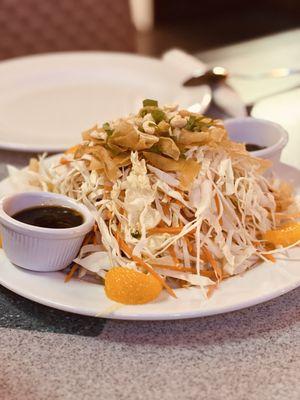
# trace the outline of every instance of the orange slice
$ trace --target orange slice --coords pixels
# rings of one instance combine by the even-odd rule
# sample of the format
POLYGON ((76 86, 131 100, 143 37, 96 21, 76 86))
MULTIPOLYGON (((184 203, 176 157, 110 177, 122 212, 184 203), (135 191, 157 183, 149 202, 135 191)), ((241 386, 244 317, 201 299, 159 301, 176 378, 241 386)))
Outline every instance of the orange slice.
POLYGON ((155 277, 150 274, 146 274, 129 268, 121 267, 114 267, 106 273, 105 280, 105 291, 108 298, 120 303, 129 305, 144 304, 154 300, 159 295, 162 290, 162 284, 155 277))
POLYGON ((267 240, 266 241, 271 243, 276 246, 280 245, 284 247, 290 246, 300 240, 300 223, 296 222, 289 222, 276 229, 267 231, 262 236, 263 240, 267 240))

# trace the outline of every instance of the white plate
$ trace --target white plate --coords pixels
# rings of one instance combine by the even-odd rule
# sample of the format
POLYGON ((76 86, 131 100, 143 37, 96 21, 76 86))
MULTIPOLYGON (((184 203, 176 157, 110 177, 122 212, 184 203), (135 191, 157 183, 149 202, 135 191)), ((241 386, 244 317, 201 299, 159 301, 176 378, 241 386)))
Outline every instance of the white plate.
POLYGON ((79 141, 81 132, 96 123, 100 123, 138 111, 144 98, 155 98, 162 104, 179 103, 186 108, 197 102, 204 113, 211 100, 211 92, 208 86, 193 88, 182 88, 180 84, 182 80, 182 71, 174 66, 170 67, 167 62, 156 59, 121 53, 89 52, 71 52, 33 56, 0 62, 0 148, 28 151, 62 151, 79 141))
MULTIPOLYGON (((177 300, 169 297, 165 292, 154 302, 145 305, 133 306, 119 306, 107 299, 105 295, 103 286, 73 279, 68 283, 64 283, 64 276, 62 272, 48 273, 37 273, 19 268, 11 264, 1 249, 0 254, 0 284, 20 295, 37 302, 51 307, 84 315, 95 316, 118 319, 143 320, 161 320, 197 317, 222 313, 240 309, 260 303, 279 296, 295 288, 300 286, 300 247, 290 250, 290 257, 299 261, 279 260, 275 264, 265 263, 247 272, 241 276, 234 277, 221 283, 220 287, 209 300, 203 300, 199 289, 176 289, 177 300)), ((300 193, 300 175, 298 169, 280 163, 275 173, 294 184, 298 194, 300 193)), ((0 183, 0 197, 7 188, 7 183, 0 183)))
POLYGON ((256 118, 264 118, 276 122, 285 128, 289 134, 289 140, 287 145, 283 151, 282 160, 297 167, 300 167, 299 149, 300 147, 300 115, 299 111, 300 107, 300 88, 287 92, 272 96, 258 102, 254 107, 251 113, 252 116, 256 118))

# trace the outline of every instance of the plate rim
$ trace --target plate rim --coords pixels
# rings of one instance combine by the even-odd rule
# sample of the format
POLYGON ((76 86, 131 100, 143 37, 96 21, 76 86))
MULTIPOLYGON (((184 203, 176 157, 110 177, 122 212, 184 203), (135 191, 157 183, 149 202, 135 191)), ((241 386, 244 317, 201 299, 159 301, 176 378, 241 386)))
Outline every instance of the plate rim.
MULTIPOLYGON (((36 303, 55 309, 79 315, 97 318, 102 318, 112 320, 143 321, 161 321, 180 320, 205 317, 224 314, 249 308, 269 301, 277 298, 299 287, 300 287, 300 280, 289 285, 288 285, 283 289, 278 289, 274 292, 258 297, 254 299, 241 302, 234 305, 221 307, 212 311, 203 310, 184 312, 180 312, 172 314, 157 314, 153 313, 141 314, 135 314, 133 313, 129 315, 112 312, 95 314, 91 312, 84 312, 82 310, 71 305, 63 305, 60 303, 55 303, 55 301, 43 299, 29 293, 25 295, 22 291, 23 290, 3 282, 0 273, 0 285, 20 296, 36 303)), ((120 309, 124 306, 120 305, 120 309)), ((21 268, 19 267, 13 266, 16 268, 21 268)))

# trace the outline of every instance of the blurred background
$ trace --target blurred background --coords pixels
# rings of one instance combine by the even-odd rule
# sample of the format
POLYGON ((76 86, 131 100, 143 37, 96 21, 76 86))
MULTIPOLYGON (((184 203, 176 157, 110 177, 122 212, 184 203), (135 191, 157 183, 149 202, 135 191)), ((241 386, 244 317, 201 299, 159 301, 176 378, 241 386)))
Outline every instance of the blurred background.
POLYGON ((212 2, 201 0, 186 0, 182 1, 166 0, 0 0, 0 60, 22 55, 46 52, 73 50, 98 50, 123 51, 158 56, 170 47, 179 47, 191 52, 196 52, 299 27, 300 23, 300 0, 254 0, 247 2, 232 0, 216 0, 212 2))

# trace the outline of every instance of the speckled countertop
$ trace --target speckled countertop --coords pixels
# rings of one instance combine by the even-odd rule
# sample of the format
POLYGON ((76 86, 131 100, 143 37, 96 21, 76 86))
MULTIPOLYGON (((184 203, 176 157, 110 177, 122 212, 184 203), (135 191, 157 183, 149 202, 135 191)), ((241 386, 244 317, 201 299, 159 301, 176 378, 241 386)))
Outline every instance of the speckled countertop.
POLYGON ((273 301, 240 311, 222 315, 184 321, 146 322, 105 321, 100 319, 86 318, 49 309, 23 299, 1 288, 0 293, 0 400, 98 400, 102 399, 121 400, 149 399, 154 400, 195 399, 224 400, 255 400, 259 399, 278 400, 298 400, 300 393, 300 288, 273 301))
MULTIPOLYGON (((113 321, 79 316, 48 308, 20 297, 0 286, 0 400, 145 400, 173 400, 177 399, 194 400, 300 400, 300 288, 261 305, 227 314, 189 320, 160 322, 137 322, 113 321)), ((29 158, 29 154, 0 151, 0 180, 5 174, 4 164, 8 162, 21 166, 29 158)), ((236 54, 238 49, 234 47, 227 54, 236 54)), ((207 55, 206 62, 215 57, 213 53, 207 55)), ((288 65, 286 54, 284 58, 288 65)))

